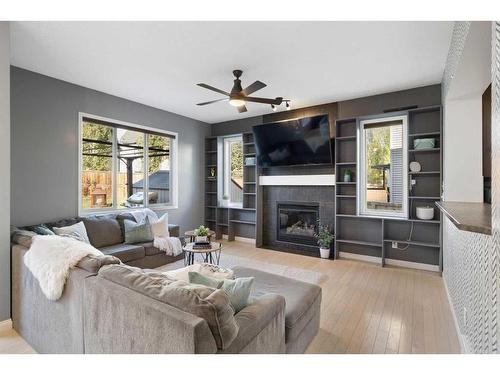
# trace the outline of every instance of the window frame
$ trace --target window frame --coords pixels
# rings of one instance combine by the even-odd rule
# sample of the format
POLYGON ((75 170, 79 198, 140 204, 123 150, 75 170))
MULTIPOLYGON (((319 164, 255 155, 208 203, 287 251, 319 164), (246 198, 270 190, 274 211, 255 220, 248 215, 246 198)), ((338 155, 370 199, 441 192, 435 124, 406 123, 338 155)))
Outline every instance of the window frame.
MULTIPOLYGON (((178 133, 157 128, 123 121, 82 112, 78 112, 78 119, 78 198, 77 207, 79 216, 83 216, 98 213, 102 213, 127 212, 146 208, 167 209, 178 209, 178 133), (143 207, 117 207, 117 188, 116 184, 117 180, 116 176, 117 172, 117 145, 116 128, 121 126, 126 127, 136 131, 144 133, 144 156, 148 155, 148 132, 164 135, 170 137, 170 167, 171 189, 171 202, 167 204, 161 203, 149 204, 146 193, 143 207), (116 127, 111 126, 112 130, 113 143, 112 150, 112 207, 96 208, 87 209, 82 207, 82 174, 83 152, 82 131, 84 118, 93 119, 97 121, 101 121, 116 125, 116 127)), ((147 192, 149 188, 148 177, 148 171, 149 167, 148 158, 144 157, 144 186, 143 191, 147 192)))
MULTIPOLYGON (((226 193, 230 196, 229 192, 230 172, 230 163, 231 165, 230 156, 231 158, 230 152, 225 152, 230 150, 228 145, 232 142, 238 141, 243 144, 243 138, 242 134, 236 134, 234 135, 226 136, 222 137, 222 143, 221 141, 222 149, 222 168, 220 169, 222 172, 222 193, 219 199, 222 199, 226 193)), ((243 197, 241 202, 235 202, 229 201, 229 205, 232 207, 243 207, 243 197)), ((242 164, 242 169, 244 166, 242 164)), ((244 168, 243 172, 244 174, 244 168)))
POLYGON ((357 174, 358 178, 357 189, 357 216, 396 219, 408 219, 409 211, 408 198, 409 194, 408 189, 408 112, 388 115, 386 114, 374 117, 370 117, 358 119, 357 124, 357 174), (365 125, 394 121, 401 121, 402 121, 403 132, 402 136, 403 154, 403 164, 402 168, 403 182, 403 189, 402 212, 398 212, 383 210, 371 210, 367 208, 366 183, 366 140, 364 136, 365 125))

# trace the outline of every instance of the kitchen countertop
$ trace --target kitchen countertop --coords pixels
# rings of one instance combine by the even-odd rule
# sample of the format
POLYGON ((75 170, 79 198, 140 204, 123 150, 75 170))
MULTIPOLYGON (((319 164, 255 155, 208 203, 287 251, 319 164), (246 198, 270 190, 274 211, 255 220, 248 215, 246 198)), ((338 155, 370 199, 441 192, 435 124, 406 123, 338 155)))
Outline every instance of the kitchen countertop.
POLYGON ((461 230, 491 235, 491 205, 486 203, 458 202, 436 202, 436 204, 441 211, 461 230))

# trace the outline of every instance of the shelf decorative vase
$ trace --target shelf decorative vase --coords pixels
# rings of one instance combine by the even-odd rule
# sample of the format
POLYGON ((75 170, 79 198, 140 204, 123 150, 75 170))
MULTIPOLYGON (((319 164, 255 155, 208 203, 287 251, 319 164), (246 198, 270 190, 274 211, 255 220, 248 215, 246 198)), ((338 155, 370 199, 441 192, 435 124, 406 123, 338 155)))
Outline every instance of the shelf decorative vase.
POLYGON ((344 182, 352 182, 352 171, 350 170, 346 170, 344 173, 344 182))

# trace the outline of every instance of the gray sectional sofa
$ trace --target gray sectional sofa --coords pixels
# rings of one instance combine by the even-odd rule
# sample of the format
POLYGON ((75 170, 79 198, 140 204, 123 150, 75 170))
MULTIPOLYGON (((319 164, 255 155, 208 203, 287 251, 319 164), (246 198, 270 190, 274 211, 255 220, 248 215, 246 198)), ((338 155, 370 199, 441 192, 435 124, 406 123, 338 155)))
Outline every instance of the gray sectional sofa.
MULTIPOLYGON (((318 331, 321 301, 321 290, 319 286, 244 267, 233 268, 236 277, 254 276, 255 280, 249 305, 237 313, 228 315, 224 300, 205 293, 209 307, 214 300, 223 314, 215 319, 223 335, 230 337, 222 343, 213 323, 188 308, 181 308, 178 300, 172 301, 172 290, 168 290, 165 281, 158 281, 159 273, 144 268, 156 267, 171 259, 159 259, 158 255, 147 251, 149 244, 141 245, 142 251, 132 250, 124 246, 108 244, 112 240, 106 238, 112 230, 117 231, 116 225, 104 221, 105 230, 98 229, 97 218, 91 223, 84 221, 92 243, 103 245, 99 248, 111 255, 85 258, 71 270, 62 297, 56 301, 50 301, 45 296, 31 273, 24 264, 23 256, 29 249, 18 244, 12 246, 12 314, 13 328, 39 353, 303 353, 318 331)), ((182 291, 180 299, 189 294, 186 304, 194 304, 191 292, 182 291)), ((59 224, 63 226, 72 224, 73 219, 59 224)), ((114 232, 113 242, 119 240, 118 232, 114 232)), ((172 234, 179 230, 172 227, 172 234)))
MULTIPOLYGON (((124 232, 123 221, 126 219, 135 221, 134 217, 128 212, 124 212, 117 214, 107 214, 93 215, 82 217, 75 217, 42 224, 50 229, 72 225, 78 222, 83 221, 91 244, 105 254, 115 256, 128 265, 144 268, 154 268, 182 259, 182 255, 174 257, 166 255, 165 253, 154 247, 152 242, 132 244, 128 244, 124 243, 124 232)), ((179 226, 175 225, 169 224, 169 231, 171 236, 176 237, 180 237, 179 230, 179 226)), ((21 229, 31 230, 33 226, 29 226, 21 229)))

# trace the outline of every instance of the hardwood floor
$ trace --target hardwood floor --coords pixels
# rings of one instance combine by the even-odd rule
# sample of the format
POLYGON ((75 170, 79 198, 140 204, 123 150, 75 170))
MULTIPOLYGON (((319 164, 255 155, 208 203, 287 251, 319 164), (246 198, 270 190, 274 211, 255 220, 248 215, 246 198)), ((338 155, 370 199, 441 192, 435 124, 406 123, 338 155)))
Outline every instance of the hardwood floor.
MULTIPOLYGON (((306 353, 460 353, 460 347, 442 279, 439 275, 430 272, 391 267, 382 267, 364 262, 341 259, 333 261, 256 248, 252 245, 240 242, 225 242, 222 256, 226 253, 263 262, 280 264, 320 272, 326 276, 321 283, 323 293, 320 331, 309 347, 306 353)), ((1 323, 0 328, 0 353, 32 353, 30 346, 6 323, 1 323)))

